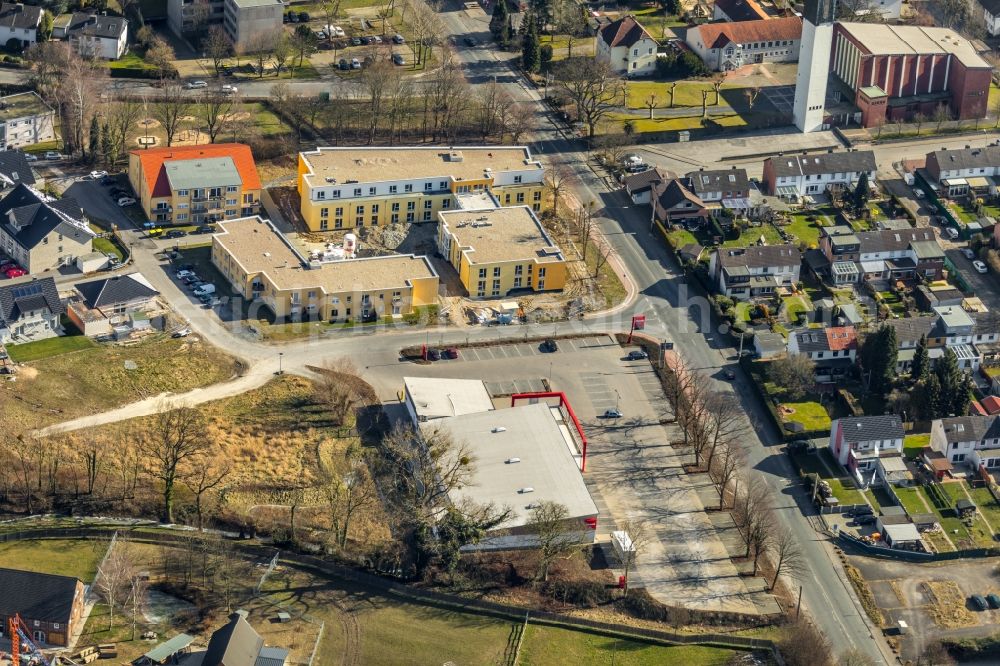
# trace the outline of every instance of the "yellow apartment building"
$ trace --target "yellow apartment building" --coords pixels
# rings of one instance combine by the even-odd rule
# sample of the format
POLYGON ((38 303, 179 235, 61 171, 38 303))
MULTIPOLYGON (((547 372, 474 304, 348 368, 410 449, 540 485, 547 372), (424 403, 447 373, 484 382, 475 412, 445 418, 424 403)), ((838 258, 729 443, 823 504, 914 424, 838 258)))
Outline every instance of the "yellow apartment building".
POLYGON ((523 205, 497 208, 441 212, 438 237, 439 250, 458 271, 462 283, 473 298, 489 298, 504 297, 515 291, 558 291, 564 289, 567 278, 567 268, 564 256, 546 232, 531 208, 523 205))
POLYGON ((325 147, 299 154, 298 185, 301 213, 310 231, 323 231, 396 223, 434 222, 439 212, 465 207, 463 201, 469 199, 477 201, 480 195, 492 194, 501 205, 526 205, 539 212, 545 204, 543 170, 541 163, 533 159, 528 147, 464 146, 459 148, 441 147, 399 147, 393 148, 325 147))
POLYGON ((130 150, 128 176, 138 201, 149 220, 163 224, 196 225, 254 215, 259 212, 261 185, 250 147, 244 144, 230 143, 130 150))
POLYGON ((414 308, 437 303, 438 276, 427 258, 422 256, 402 255, 323 262, 306 260, 270 222, 255 216, 219 223, 219 230, 212 238, 212 261, 243 298, 264 303, 278 319, 325 320, 331 322, 366 321, 385 316, 400 316, 412 312, 414 308))

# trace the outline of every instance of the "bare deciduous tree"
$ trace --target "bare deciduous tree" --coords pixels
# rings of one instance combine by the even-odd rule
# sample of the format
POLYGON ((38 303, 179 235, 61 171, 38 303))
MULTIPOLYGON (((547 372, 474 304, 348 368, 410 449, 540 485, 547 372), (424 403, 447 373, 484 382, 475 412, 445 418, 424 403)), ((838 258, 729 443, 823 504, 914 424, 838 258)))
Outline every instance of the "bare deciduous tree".
POLYGON ((345 548, 353 520, 361 512, 378 504, 378 495, 369 473, 367 465, 359 449, 351 447, 344 454, 349 469, 344 473, 338 473, 332 466, 321 462, 321 478, 322 490, 329 508, 333 534, 336 545, 341 548, 345 548))
POLYGON ((319 372, 319 377, 313 383, 312 400, 325 408, 331 421, 337 425, 345 425, 352 411, 362 400, 362 396, 358 393, 357 386, 359 375, 357 368, 349 358, 340 358, 327 361, 319 372))
POLYGON ((214 144, 219 135, 224 132, 233 120, 238 103, 233 95, 224 93, 220 90, 210 90, 199 96, 196 101, 194 109, 196 117, 201 121, 209 138, 209 142, 214 144))
POLYGON ((184 117, 189 114, 191 107, 191 101, 184 93, 180 85, 176 84, 168 84, 162 90, 162 94, 158 102, 152 106, 151 116, 159 122, 165 133, 167 146, 171 147, 184 117))
POLYGON ((819 629, 810 621, 804 618, 792 624, 785 625, 782 638, 777 642, 786 666, 833 666, 834 661, 829 642, 819 629))
POLYGON ((587 125, 589 138, 592 142, 596 135, 598 124, 617 106, 622 94, 623 84, 617 75, 606 62, 588 56, 569 58, 559 62, 554 69, 556 77, 563 91, 575 104, 579 118, 587 125))
POLYGON ((557 216, 559 209, 559 201, 566 191, 576 180, 576 173, 567 163, 560 163, 551 166, 545 171, 544 180, 544 184, 547 191, 552 200, 552 213, 557 216))
POLYGON ((110 103, 104 106, 105 119, 107 124, 107 129, 113 153, 111 163, 113 167, 125 152, 128 147, 129 136, 135 131, 136 124, 145 112, 141 101, 130 96, 121 95, 110 103))
POLYGON ((224 60, 232 55, 232 45, 221 26, 212 26, 209 30, 206 37, 202 43, 202 47, 207 57, 211 59, 216 76, 219 76, 222 64, 224 60))
POLYGON ((535 580, 543 582, 547 581, 551 565, 557 558, 565 557, 581 547, 573 533, 575 528, 565 505, 550 501, 541 501, 531 511, 526 528, 537 537, 539 553, 539 562, 535 580))
POLYGON ((190 458, 187 468, 181 476, 182 481, 194 496, 196 517, 198 530, 203 532, 204 504, 205 495, 210 491, 221 486, 228 477, 232 468, 223 451, 208 449, 198 453, 190 458))
POLYGON ((718 443, 715 450, 719 453, 712 458, 712 462, 708 463, 709 471, 711 477, 715 483, 719 494, 719 506, 720 510, 724 509, 726 492, 731 482, 740 468, 743 461, 742 452, 736 439, 725 439, 718 443))
POLYGON ((96 575, 94 584, 100 597, 109 608, 109 631, 114 627, 114 616, 116 608, 125 604, 131 589, 131 580, 135 575, 132 563, 127 553, 124 542, 119 541, 114 544, 101 564, 96 575))
POLYGON ((806 354, 790 354, 784 357, 773 360, 767 365, 767 376, 770 381, 785 389, 785 395, 788 399, 793 401, 805 395, 815 385, 815 364, 806 354))
POLYGON ((182 465, 191 459, 206 453, 208 449, 208 442, 205 432, 205 419, 201 412, 196 409, 186 406, 164 405, 165 409, 155 416, 141 439, 142 450, 146 458, 150 475, 162 484, 163 509, 161 516, 162 522, 173 523, 174 491, 182 465))
POLYGON ((792 579, 797 580, 808 572, 808 563, 800 544, 789 528, 783 524, 775 527, 769 553, 773 561, 774 575, 770 584, 772 589, 776 586, 779 577, 783 574, 792 579))
POLYGON ((653 539, 652 526, 646 521, 639 519, 627 519, 620 524, 621 531, 624 531, 630 540, 631 548, 623 553, 621 557, 625 584, 623 590, 623 596, 627 596, 629 591, 629 576, 642 553, 653 539))

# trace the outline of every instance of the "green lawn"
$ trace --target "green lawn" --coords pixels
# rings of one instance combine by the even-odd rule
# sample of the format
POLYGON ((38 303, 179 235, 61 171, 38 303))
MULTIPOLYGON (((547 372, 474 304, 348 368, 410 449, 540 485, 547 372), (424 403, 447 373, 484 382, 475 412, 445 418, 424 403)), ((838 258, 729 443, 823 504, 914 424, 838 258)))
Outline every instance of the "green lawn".
POLYGON ((817 246, 821 232, 821 227, 829 224, 828 220, 824 216, 813 213, 803 213, 792 213, 790 223, 784 227, 787 232, 794 235, 798 240, 807 244, 812 247, 817 246), (815 217, 813 221, 808 220, 809 217, 815 217))
POLYGON ((90 348, 95 346, 94 342, 88 337, 82 335, 51 338, 27 343, 7 345, 7 349, 11 359, 17 362, 30 362, 66 353, 90 348))
POLYGON ((103 558, 108 546, 107 540, 43 540, 0 543, 0 566, 43 573, 77 577, 86 583, 91 582, 96 572, 99 562, 103 558))
POLYGON ((598 127, 598 133, 611 131, 613 133, 619 133, 623 131, 623 125, 626 120, 631 122, 635 133, 642 133, 672 131, 695 130, 703 127, 702 120, 709 120, 723 127, 742 127, 747 125, 746 119, 737 114, 713 115, 710 106, 708 119, 703 119, 699 111, 689 116, 669 118, 655 118, 650 120, 647 116, 617 113, 609 113, 603 127, 598 127))
POLYGON ((664 29, 675 28, 683 28, 687 25, 684 21, 679 20, 677 16, 667 16, 658 4, 657 6, 633 9, 630 13, 637 17, 640 23, 657 39, 661 39, 668 35, 664 29))
POLYGON ((818 402, 810 401, 811 402, 782 403, 782 407, 794 410, 791 414, 782 413, 782 420, 786 423, 796 421, 802 423, 806 431, 829 431, 832 422, 826 408, 818 402))
MULTIPOLYGON (((670 88, 673 82, 655 81, 628 81, 627 86, 627 100, 629 109, 648 109, 647 101, 652 93, 656 98, 656 108, 668 108, 670 99, 670 88)), ((677 81, 678 85, 674 89, 674 107, 702 107, 702 90, 709 93, 707 102, 710 109, 715 105, 715 93, 713 85, 709 82, 698 80, 677 81)), ((739 87, 731 84, 723 84, 722 91, 731 90, 739 87)), ((725 95, 720 91, 720 102, 725 105, 725 95)))
POLYGON ((789 321, 794 323, 798 321, 800 314, 809 313, 812 309, 812 305, 807 296, 803 295, 791 295, 782 299, 786 307, 787 317, 789 321))
POLYGON ((1000 506, 986 487, 980 488, 970 488, 970 493, 980 513, 994 531, 1000 531, 1000 506))
POLYGON ((550 664, 613 664, 625 666, 649 666, 665 664, 683 664, 687 666, 720 666, 730 663, 739 653, 733 650, 700 646, 677 646, 667 647, 549 627, 536 626, 529 624, 522 643, 520 663, 529 666, 546 666, 550 664))
POLYGON ((290 130, 275 113, 261 103, 254 103, 245 105, 247 111, 251 113, 253 118, 253 126, 259 130, 263 136, 273 136, 287 134, 290 130))
MULTIPOLYGON (((902 505, 909 515, 928 513, 929 509, 921 502, 922 495, 916 487, 898 487, 894 489, 898 498, 902 505)), ((930 511, 933 511, 933 506, 931 505, 930 511)))
POLYGON ((782 244, 783 242, 776 228, 769 224, 764 224, 758 227, 747 227, 737 238, 731 238, 727 235, 723 243, 723 247, 748 247, 752 245, 756 245, 762 235, 768 245, 773 245, 782 244))
POLYGON ((745 302, 738 302, 735 307, 736 314, 738 321, 749 322, 750 320, 750 314, 754 307, 751 303, 745 302))
POLYGON ((108 65, 109 69, 131 69, 154 70, 157 69, 143 60, 139 55, 134 52, 129 52, 117 61, 108 61, 108 65))
POLYGON ((911 434, 905 436, 903 446, 903 455, 908 459, 916 459, 920 454, 921 450, 929 445, 930 433, 924 434, 911 434))
POLYGON ((123 257, 122 253, 117 245, 107 238, 94 238, 93 243, 93 247, 94 251, 106 254, 110 253, 116 256, 120 261, 123 257))
POLYGON ((698 240, 693 233, 683 228, 678 228, 667 232, 668 237, 675 248, 679 249, 688 244, 698 242, 698 240))
POLYGON ((865 504, 863 493, 852 486, 844 484, 839 478, 827 479, 835 497, 837 497, 841 505, 865 504))

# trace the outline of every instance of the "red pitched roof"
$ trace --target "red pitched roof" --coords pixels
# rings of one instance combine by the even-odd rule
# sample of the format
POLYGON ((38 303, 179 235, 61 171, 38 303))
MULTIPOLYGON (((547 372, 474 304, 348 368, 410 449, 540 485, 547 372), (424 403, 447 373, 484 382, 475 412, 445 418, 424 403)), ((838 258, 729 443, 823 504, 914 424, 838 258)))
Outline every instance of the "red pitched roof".
POLYGON ((987 416, 989 415, 984 407, 980 403, 980 402, 973 399, 970 403, 969 408, 970 414, 973 415, 987 416))
POLYGON ((825 329, 828 342, 829 350, 836 351, 850 349, 855 349, 857 346, 857 334, 854 327, 849 326, 847 327, 832 327, 825 329))
POLYGON ((630 47, 643 39, 649 39, 655 41, 648 31, 630 14, 611 23, 600 30, 601 39, 611 47, 623 46, 630 47))
POLYGON ((231 157, 242 181, 244 190, 261 190, 261 184, 250 147, 246 144, 228 143, 193 146, 182 146, 165 148, 137 149, 130 152, 139 157, 144 177, 152 197, 163 197, 170 196, 171 191, 164 166, 164 162, 205 158, 231 157))
POLYGON ((730 43, 745 44, 760 42, 790 40, 800 40, 802 32, 802 18, 796 16, 766 20, 757 20, 731 23, 727 22, 699 25, 698 29, 702 44, 709 48, 722 48, 730 43))
POLYGON ((1000 413, 1000 400, 997 396, 989 395, 981 401, 981 405, 986 411, 988 415, 994 415, 1000 413))

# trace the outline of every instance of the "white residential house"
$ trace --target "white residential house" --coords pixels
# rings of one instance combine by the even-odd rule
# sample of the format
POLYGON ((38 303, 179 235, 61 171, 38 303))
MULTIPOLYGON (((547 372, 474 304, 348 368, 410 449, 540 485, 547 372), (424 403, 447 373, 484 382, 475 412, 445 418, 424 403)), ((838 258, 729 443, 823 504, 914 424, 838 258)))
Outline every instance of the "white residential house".
POLYGON ((11 40, 17 40, 22 48, 35 44, 37 39, 37 32, 42 16, 42 8, 38 6, 27 5, 19 3, 4 3, 0 4, 0 46, 4 46, 11 40))
POLYGON ((26 92, 0 97, 0 148, 7 150, 30 146, 55 139, 54 122, 56 113, 34 92, 26 92))
POLYGON ((855 362, 858 345, 856 329, 852 326, 828 327, 824 329, 809 329, 792 333, 788 341, 788 354, 804 355, 814 362, 815 381, 822 383, 834 382, 845 377, 855 362))
POLYGON ((1000 35, 1000 0, 978 0, 983 10, 983 14, 986 26, 987 35, 994 36, 1000 35))
POLYGON ((60 323, 60 318, 64 310, 54 279, 49 277, 0 286, 0 344, 27 342, 61 335, 63 330, 60 323))
POLYGON ((840 464, 853 471, 857 468, 864 470, 874 470, 875 464, 869 455, 873 453, 875 459, 882 455, 900 454, 903 450, 904 430, 899 415, 886 415, 842 418, 834 420, 831 426, 829 449, 833 456, 840 464))
POLYGON ((83 57, 110 60, 119 60, 128 50, 128 20, 122 17, 90 12, 74 12, 67 21, 65 17, 59 17, 57 28, 53 30, 53 37, 68 39, 75 51, 83 57))
POLYGON ((1000 468, 1000 416, 962 416, 933 420, 931 428, 930 446, 933 450, 942 453, 951 464, 965 463, 974 469, 984 466, 991 470, 1000 468))
POLYGON ((658 43, 644 27, 632 16, 627 15, 601 28, 596 35, 595 57, 600 61, 607 62, 614 71, 629 77, 652 75, 656 68, 658 43))
POLYGON ((875 188, 876 163, 873 151, 843 151, 800 155, 781 155, 767 158, 764 162, 763 181, 768 193, 786 200, 797 201, 805 196, 823 194, 830 190, 854 188, 862 173, 866 173, 871 187, 875 188))
POLYGON ((716 286, 718 292, 738 300, 749 300, 753 298, 772 295, 779 286, 790 286, 799 281, 801 262, 801 254, 796 246, 790 244, 769 246, 754 246, 746 248, 720 248, 713 253, 710 260, 709 273, 716 286))
POLYGON ((798 62, 802 28, 802 18, 794 17, 736 22, 709 23, 689 28, 685 38, 687 44, 709 68, 715 71, 731 71, 744 65, 768 62, 798 62))

